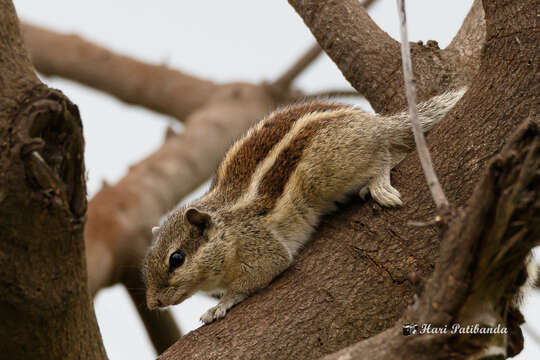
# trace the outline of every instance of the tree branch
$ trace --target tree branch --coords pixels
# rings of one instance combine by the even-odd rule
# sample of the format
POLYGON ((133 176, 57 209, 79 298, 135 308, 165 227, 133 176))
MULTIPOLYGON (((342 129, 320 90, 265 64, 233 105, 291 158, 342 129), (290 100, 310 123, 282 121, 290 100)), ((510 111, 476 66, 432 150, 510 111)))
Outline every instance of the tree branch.
POLYGON ((286 72, 279 77, 272 85, 278 89, 288 89, 294 80, 316 59, 317 59, 322 52, 322 50, 319 45, 315 43, 292 65, 290 69, 286 70, 286 72))
POLYGON ((461 27, 449 45, 442 51, 442 55, 450 57, 456 64, 456 68, 460 70, 455 74, 457 84, 468 84, 474 75, 478 71, 481 52, 485 43, 486 29, 485 15, 481 0, 475 0, 461 27))
POLYGON ((155 111, 172 116, 182 121, 194 111, 203 105, 220 87, 212 82, 200 79, 169 68, 163 65, 151 65, 113 52, 87 41, 76 35, 65 35, 28 24, 22 24, 25 43, 31 55, 31 59, 36 69, 45 75, 64 77, 108 93, 127 103, 144 106, 155 111))
POLYGON ((376 336, 326 357, 325 360, 339 359, 345 356, 350 359, 447 359, 459 354, 463 357, 478 359, 499 354, 506 358, 508 340, 506 334, 485 335, 452 333, 451 324, 458 324, 463 327, 476 324, 484 328, 508 327, 508 310, 517 291, 516 283, 530 249, 538 244, 540 235, 540 164, 540 134, 536 125, 527 121, 513 136, 503 151, 492 159, 483 177, 468 202, 467 209, 459 212, 458 216, 447 230, 441 244, 440 257, 432 277, 428 281, 420 299, 410 306, 395 326, 376 336), (425 334, 407 337, 400 334, 405 323, 417 323, 422 330, 422 325, 429 324, 434 328, 449 328, 448 334, 425 334), (507 244, 509 249, 503 261, 494 261, 496 255, 507 244), (522 234, 518 243, 513 241, 516 232, 522 234))
MULTIPOLYGON (((282 75, 275 81, 271 85, 280 91, 289 89, 294 80, 310 65, 317 59, 322 52, 322 50, 318 44, 313 44, 301 57, 282 75)), ((361 4, 366 10, 377 0, 364 0, 361 4)))
POLYGON ((148 335, 157 353, 160 354, 163 352, 181 337, 181 333, 170 310, 164 311, 149 311, 146 304, 145 289, 140 278, 141 274, 139 270, 126 273, 122 280, 139 315, 144 325, 148 335))
MULTIPOLYGON (((336 1, 332 0, 317 1, 313 0, 288 0, 313 33, 319 44, 336 64, 353 87, 368 100, 376 112, 395 112, 405 107, 406 101, 404 94, 399 45, 372 21, 359 2, 355 0, 336 1)), ((418 44, 411 44, 412 48, 414 72, 417 76, 418 96, 421 101, 452 88, 462 87, 470 82, 474 71, 461 71, 460 66, 467 66, 468 70, 478 69, 480 52, 465 49, 455 50, 458 45, 472 45, 476 50, 479 45, 465 41, 461 42, 456 38, 450 51, 440 50, 435 42, 429 42, 426 46, 418 44), (463 54, 467 56, 468 60, 464 59, 463 54)), ((468 28, 457 34, 471 39, 471 25, 481 22, 482 11, 474 11, 462 25, 468 28)), ((476 26, 476 32, 484 32, 483 26, 476 26)))

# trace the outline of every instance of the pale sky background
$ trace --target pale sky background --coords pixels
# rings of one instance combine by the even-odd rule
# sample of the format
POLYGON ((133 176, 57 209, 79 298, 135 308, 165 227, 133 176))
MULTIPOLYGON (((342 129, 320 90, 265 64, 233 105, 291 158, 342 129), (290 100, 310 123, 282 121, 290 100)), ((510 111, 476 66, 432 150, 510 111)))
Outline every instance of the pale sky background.
MULTIPOLYGON (((31 0, 14 0, 20 19, 58 31, 76 33, 109 49, 147 62, 158 63, 218 82, 241 80, 255 82, 275 79, 314 42, 312 35, 287 1, 238 0, 234 1, 201 0, 197 1, 100 0, 88 1, 58 0, 41 1, 31 0)), ((98 191, 103 180, 113 184, 126 173, 129 166, 151 153, 161 145, 167 124, 180 128, 171 118, 138 107, 128 106, 105 94, 63 79, 43 78, 49 86, 59 88, 78 105, 82 115, 86 145, 86 166, 88 170, 88 186, 90 197, 98 191)), ((128 296, 120 285, 101 291, 95 299, 95 308, 107 352, 111 360, 126 359, 153 359, 155 354, 128 296)), ((407 5, 410 41, 437 39, 441 49, 448 44, 461 24, 473 0, 408 0, 407 5)), ((326 56, 322 57, 298 79, 295 85, 307 92, 350 87, 337 68, 326 56)), ((201 326, 198 317, 216 302, 203 296, 195 296, 172 309, 184 333, 201 326)), ((396 40, 400 38, 395 0, 380 0, 370 10, 371 17, 396 40)), ((527 303, 524 312, 530 326, 540 335, 540 295, 537 290, 527 303)), ((525 349, 516 359, 540 358, 540 344, 533 341, 525 331, 525 349)), ((365 102, 360 102, 364 108, 369 109, 365 102)))

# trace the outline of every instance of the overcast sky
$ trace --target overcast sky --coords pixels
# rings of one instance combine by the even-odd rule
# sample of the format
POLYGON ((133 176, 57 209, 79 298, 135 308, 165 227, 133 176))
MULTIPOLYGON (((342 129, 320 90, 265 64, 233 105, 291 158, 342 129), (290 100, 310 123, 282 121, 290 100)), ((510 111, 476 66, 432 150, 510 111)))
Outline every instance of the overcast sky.
MULTIPOLYGON (((148 62, 166 64, 171 67, 218 82, 241 80, 255 82, 275 79, 315 41, 299 17, 286 1, 239 0, 233 1, 181 1, 165 0, 152 2, 145 0, 86 1, 60 0, 39 1, 33 0, 14 0, 20 19, 63 32, 76 33, 107 48, 148 62)), ((44 78, 44 82, 63 91, 81 109, 86 143, 86 163, 90 196, 98 191, 104 179, 113 184, 125 174, 129 166, 151 153, 161 145, 167 124, 180 128, 174 120, 142 108, 126 105, 107 95, 72 82, 60 79, 44 78), (122 134, 122 142, 118 143, 118 134, 122 134)), ((100 292, 95 300, 96 310, 106 349, 111 360, 124 359, 153 359, 155 354, 135 311, 122 287, 118 286, 100 292)), ((408 0, 407 5, 410 41, 437 39, 441 48, 448 44, 459 27, 473 0, 408 0)), ((299 78, 295 85, 308 92, 317 90, 349 88, 336 66, 324 55, 299 78)), ((199 316, 215 302, 203 296, 195 296, 173 309, 184 333, 200 327, 199 316)), ((379 0, 369 12, 379 26, 395 38, 400 38, 395 0, 379 0)), ((540 334, 540 295, 536 292, 525 309, 525 316, 540 334)), ((525 351, 517 358, 522 359, 539 358, 540 345, 531 341, 526 337, 525 351)))

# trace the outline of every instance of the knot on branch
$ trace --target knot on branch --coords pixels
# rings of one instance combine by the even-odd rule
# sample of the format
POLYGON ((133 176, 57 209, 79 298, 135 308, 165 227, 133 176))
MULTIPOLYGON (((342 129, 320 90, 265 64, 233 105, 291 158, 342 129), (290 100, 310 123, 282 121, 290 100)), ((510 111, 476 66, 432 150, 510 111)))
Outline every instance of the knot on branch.
POLYGON ((18 133, 22 144, 19 151, 20 156, 24 163, 27 181, 36 189, 40 189, 46 197, 56 197, 56 203, 65 206, 72 214, 77 222, 86 214, 86 191, 84 175, 84 142, 82 134, 82 126, 78 109, 58 90, 47 90, 43 96, 29 100, 18 115, 18 133))

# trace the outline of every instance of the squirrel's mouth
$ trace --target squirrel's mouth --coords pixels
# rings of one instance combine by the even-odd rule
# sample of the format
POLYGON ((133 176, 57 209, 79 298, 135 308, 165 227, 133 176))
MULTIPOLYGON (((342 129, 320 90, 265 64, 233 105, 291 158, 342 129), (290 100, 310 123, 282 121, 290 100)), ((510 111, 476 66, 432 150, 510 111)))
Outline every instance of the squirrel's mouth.
POLYGON ((147 305, 150 310, 153 310, 159 308, 165 308, 169 306, 178 305, 189 297, 189 293, 177 291, 170 291, 173 289, 169 288, 164 291, 159 291, 155 292, 152 297, 149 293, 147 299, 147 305))

